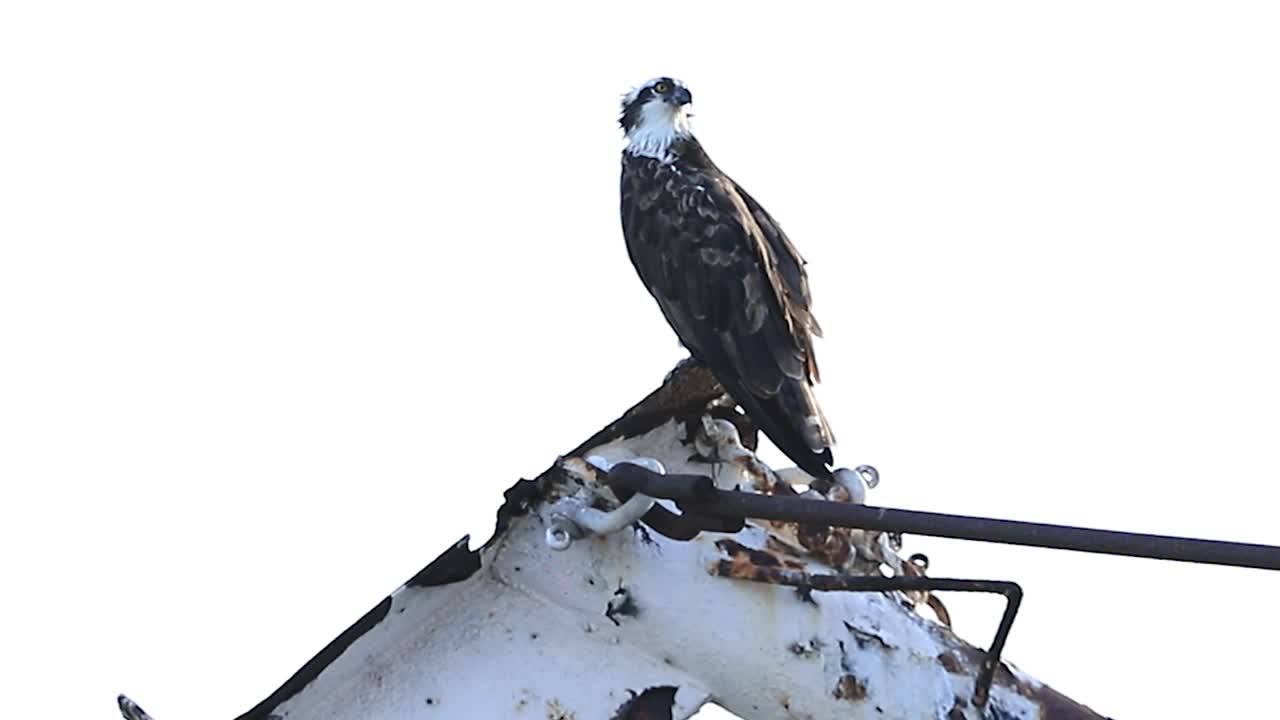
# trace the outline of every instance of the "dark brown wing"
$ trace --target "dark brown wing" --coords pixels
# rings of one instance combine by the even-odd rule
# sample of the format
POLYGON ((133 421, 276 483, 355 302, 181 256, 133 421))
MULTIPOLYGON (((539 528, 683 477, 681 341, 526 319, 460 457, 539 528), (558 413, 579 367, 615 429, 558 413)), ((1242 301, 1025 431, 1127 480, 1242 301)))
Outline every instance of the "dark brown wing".
POLYGON ((694 357, 709 368, 759 427, 799 466, 820 477, 828 477, 833 437, 813 396, 811 385, 818 377, 811 339, 818 328, 811 314, 803 262, 773 219, 731 180, 712 166, 705 169, 629 156, 625 156, 622 183, 622 224, 632 262, 667 319, 694 357))
POLYGON ((809 380, 815 384, 820 378, 812 341, 813 337, 822 337, 822 330, 810 308, 811 300, 807 276, 804 269, 805 261, 778 224, 766 210, 739 186, 734 182, 734 187, 746 203, 753 217, 767 240, 777 267, 777 278, 782 282, 776 286, 785 301, 788 316, 793 324, 793 335, 805 351, 809 380))

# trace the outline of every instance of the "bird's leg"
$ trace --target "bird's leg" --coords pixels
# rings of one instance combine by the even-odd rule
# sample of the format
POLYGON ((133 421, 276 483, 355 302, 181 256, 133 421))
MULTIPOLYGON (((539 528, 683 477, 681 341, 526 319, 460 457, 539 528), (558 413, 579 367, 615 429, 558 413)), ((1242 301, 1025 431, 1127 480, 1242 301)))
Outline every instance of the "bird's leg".
POLYGON ((719 472, 722 462, 718 455, 714 450, 708 453, 701 452, 701 449, 695 447, 694 451, 687 457, 687 462, 693 465, 710 465, 710 476, 715 477, 719 472))
POLYGON ((690 428, 692 435, 692 451, 688 458, 689 463, 712 465, 712 477, 715 476, 719 464, 723 461, 722 454, 725 439, 724 430, 716 426, 716 420, 708 414, 700 417, 697 423, 690 428))

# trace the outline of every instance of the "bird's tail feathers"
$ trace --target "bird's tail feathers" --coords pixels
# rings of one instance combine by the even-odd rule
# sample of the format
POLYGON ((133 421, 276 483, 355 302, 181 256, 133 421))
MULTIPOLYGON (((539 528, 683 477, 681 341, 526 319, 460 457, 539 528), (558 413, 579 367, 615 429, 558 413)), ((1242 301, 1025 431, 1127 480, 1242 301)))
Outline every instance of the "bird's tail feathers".
POLYGON ((833 459, 831 448, 834 444, 834 437, 809 385, 801 380, 787 380, 778 393, 770 397, 759 396, 734 383, 726 388, 743 408, 750 419, 779 449, 799 467, 816 478, 827 480, 831 478, 833 459))
POLYGON ((835 438, 828 422, 815 397, 812 385, 802 381, 786 382, 779 395, 789 416, 800 419, 804 425, 803 432, 806 441, 814 452, 825 450, 829 451, 835 444, 835 438))

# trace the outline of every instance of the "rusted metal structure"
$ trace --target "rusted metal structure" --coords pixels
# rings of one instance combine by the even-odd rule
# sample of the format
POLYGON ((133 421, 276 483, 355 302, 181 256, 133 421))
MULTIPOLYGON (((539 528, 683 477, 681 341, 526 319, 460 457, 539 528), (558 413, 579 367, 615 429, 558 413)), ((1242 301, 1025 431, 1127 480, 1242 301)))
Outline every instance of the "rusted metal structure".
MULTIPOLYGON (((874 471, 843 472, 827 487, 796 488, 809 477, 768 468, 754 455, 755 432, 705 371, 683 365, 650 396, 541 474, 508 489, 492 538, 473 551, 464 537, 350 627, 240 720, 353 720, 357 718, 544 718, 551 720, 686 718, 710 702, 746 719, 918 718, 1085 719, 1101 717, 998 658, 1021 594, 1014 583, 929 578, 922 558, 900 558, 889 524, 842 527, 842 509, 857 516, 874 471), (952 634, 945 609, 931 590, 998 592, 1009 598, 1005 618, 988 652, 952 634), (795 519, 795 507, 825 514, 795 519)), ((1192 543, 1194 552, 1243 553, 1256 568, 1280 561, 1275 548, 1192 543)), ((127 720, 150 720, 136 704, 121 695, 120 709, 127 720)), ((1175 552, 1158 537, 1149 557, 1175 552)), ((1106 542, 1085 532, 1073 539, 1106 542)))

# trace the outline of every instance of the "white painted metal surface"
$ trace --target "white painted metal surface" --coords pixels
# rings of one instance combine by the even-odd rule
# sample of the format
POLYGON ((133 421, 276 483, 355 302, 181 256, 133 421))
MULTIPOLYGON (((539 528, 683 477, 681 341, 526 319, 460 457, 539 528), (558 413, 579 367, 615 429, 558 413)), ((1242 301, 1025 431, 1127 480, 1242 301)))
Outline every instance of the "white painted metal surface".
MULTIPOLYGON (((707 419, 695 424, 672 418, 631 437, 612 440, 562 460, 536 483, 522 486, 527 501, 510 500, 502 515, 509 521, 478 554, 466 550, 465 539, 395 593, 242 720, 422 720, 440 718, 590 720, 634 717, 624 706, 633 695, 650 687, 675 686, 674 703, 651 717, 687 718, 706 702, 714 702, 744 718, 978 719, 984 712, 969 701, 981 654, 914 610, 914 601, 897 594, 814 591, 807 597, 792 588, 715 576, 707 570, 727 558, 720 534, 704 534, 689 542, 673 541, 631 524, 654 501, 642 498, 622 505, 601 482, 597 467, 637 457, 673 472, 715 472, 717 485, 767 491, 778 478, 741 444, 732 423, 707 419), (694 452, 719 458, 715 464, 690 463, 694 452)), ((856 531, 845 536, 847 554, 838 567, 806 550, 794 526, 752 525, 731 537, 738 544, 815 572, 878 572, 882 564, 902 569, 884 537, 856 531)), ((985 717, 1040 719, 1054 703, 1054 717, 1097 717, 1020 673, 1000 674, 985 717)), ((860 501, 865 487, 847 487, 858 475, 850 473, 830 492, 860 501)), ((122 699, 125 718, 146 720, 138 706, 122 699)))

